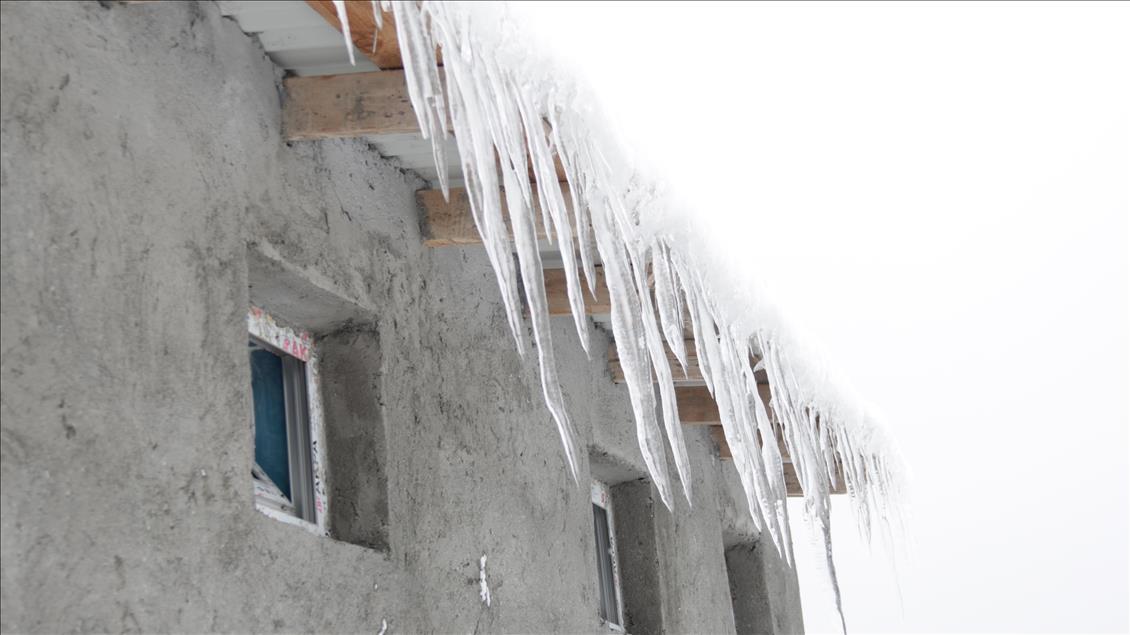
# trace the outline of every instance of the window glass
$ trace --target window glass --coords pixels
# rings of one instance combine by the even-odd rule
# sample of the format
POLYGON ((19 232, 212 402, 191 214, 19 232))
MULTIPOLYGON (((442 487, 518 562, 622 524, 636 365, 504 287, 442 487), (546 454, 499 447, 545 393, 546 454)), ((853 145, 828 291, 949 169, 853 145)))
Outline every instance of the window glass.
POLYGON ((610 530, 607 511, 597 504, 593 504, 594 531, 595 535, 600 603, 600 617, 607 622, 616 623, 618 619, 615 588, 614 583, 612 553, 610 530))
POLYGON ((287 438, 287 428, 282 358, 251 341, 250 357, 252 374, 252 387, 254 407, 254 434, 255 462, 287 499, 292 499, 287 438))

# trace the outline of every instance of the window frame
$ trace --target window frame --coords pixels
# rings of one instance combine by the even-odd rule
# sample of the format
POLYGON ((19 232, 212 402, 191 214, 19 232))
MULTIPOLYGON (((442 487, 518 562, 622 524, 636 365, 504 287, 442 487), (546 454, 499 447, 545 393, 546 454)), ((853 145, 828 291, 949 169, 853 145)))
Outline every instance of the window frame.
MULTIPOLYGON (((591 483, 591 502, 593 506, 601 508, 604 512, 607 524, 612 580, 615 598, 615 622, 600 617, 601 623, 619 634, 625 632, 624 619, 623 597, 615 526, 615 516, 612 503, 610 488, 604 483, 593 479, 591 483)), ((598 586, 602 581, 601 569, 598 563, 597 570, 597 578, 598 586)), ((594 549, 600 550, 600 546, 594 532, 594 549)), ((595 530, 597 519, 594 512, 593 521, 595 530)), ((600 609, 598 605, 597 611, 598 617, 600 609)), ((603 592, 598 588, 598 594, 603 592)))
MULTIPOLYGON (((287 510, 273 494, 253 477, 254 500, 256 509, 263 514, 286 523, 299 526, 319 535, 327 536, 329 516, 325 459, 322 450, 325 446, 324 412, 322 403, 319 359, 313 336, 307 331, 282 325, 263 309, 252 305, 247 314, 247 334, 261 346, 284 357, 290 357, 304 363, 306 415, 308 427, 309 461, 312 485, 313 522, 302 518, 293 511, 294 503, 290 500, 292 510, 287 510)), ((294 442, 293 431, 289 421, 292 415, 288 414, 288 455, 293 456, 302 444, 294 442)), ((253 414, 251 419, 252 441, 252 463, 254 466, 254 419, 253 414)), ((284 372, 284 383, 288 374, 284 372)), ((288 403, 288 411, 293 407, 288 403)))

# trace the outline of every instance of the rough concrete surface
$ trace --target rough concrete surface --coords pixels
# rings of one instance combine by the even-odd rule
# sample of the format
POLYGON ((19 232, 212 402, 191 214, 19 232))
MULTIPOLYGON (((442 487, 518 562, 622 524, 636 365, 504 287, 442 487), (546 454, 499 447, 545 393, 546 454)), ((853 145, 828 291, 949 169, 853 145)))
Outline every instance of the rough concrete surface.
POLYGON ((726 552, 726 560, 732 598, 736 630, 739 635, 763 633, 803 633, 803 622, 799 607, 799 589, 795 575, 788 575, 789 567, 771 543, 759 541, 731 546, 726 552))
MULTIPOLYGON (((279 74, 256 43, 208 2, 141 3, 0 3, 2 95, 2 362, 2 576, 0 630, 11 631, 377 631, 386 619, 391 632, 600 632, 588 482, 573 483, 537 380, 533 357, 516 355, 486 255, 476 248, 422 248, 413 193, 420 181, 391 167, 362 140, 287 143, 280 138, 279 74), (323 347, 332 539, 258 514, 252 502, 249 368, 244 317, 250 301, 315 333, 323 347), (479 559, 485 553, 492 604, 479 602, 479 559)), ((647 483, 632 488, 647 516, 622 523, 650 527, 653 588, 634 587, 633 604, 666 632, 734 632, 722 535, 737 532, 730 485, 704 431, 688 429, 695 483, 694 511, 682 499, 668 512, 647 483)), ((596 466, 620 465, 612 474, 644 475, 626 392, 611 382, 602 358, 586 359, 567 319, 553 330, 567 403, 596 466)), ((604 350, 608 336, 594 329, 592 350, 604 350)))

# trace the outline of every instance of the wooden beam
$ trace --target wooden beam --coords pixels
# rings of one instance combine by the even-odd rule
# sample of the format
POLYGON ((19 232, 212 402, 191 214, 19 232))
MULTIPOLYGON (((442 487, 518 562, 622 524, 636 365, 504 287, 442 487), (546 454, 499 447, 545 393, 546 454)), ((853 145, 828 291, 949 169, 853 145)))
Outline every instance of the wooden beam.
POLYGON ((676 386, 676 393, 680 421, 686 425, 720 425, 720 415, 717 405, 709 391, 705 386, 676 386))
MULTIPOLYGON (((568 297, 566 276, 564 269, 545 269, 544 274, 549 316, 563 316, 572 315, 568 297)), ((603 268, 599 266, 595 267, 596 278, 596 293, 595 297, 589 292, 582 273, 581 282, 583 289, 586 314, 591 315, 609 314, 611 310, 611 301, 609 292, 604 279, 603 268)))
MULTIPOLYGON (((475 245, 483 243, 470 212, 470 206, 466 189, 454 188, 450 191, 450 199, 446 201, 441 190, 420 190, 416 192, 417 203, 422 212, 423 220, 422 228, 424 245, 428 247, 439 247, 461 245, 475 245)), ((539 225, 539 238, 543 238, 544 228, 539 225)))
MULTIPOLYGON (((417 192, 417 201, 423 213, 424 245, 431 247, 439 247, 457 245, 477 245, 482 243, 471 214, 466 190, 454 187, 450 192, 450 199, 446 201, 439 190, 421 190, 417 192)), ((544 274, 549 316, 571 316, 565 271, 561 269, 545 269, 544 274)), ((582 274, 586 314, 595 315, 609 314, 611 310, 610 295, 604 280, 603 269, 599 264, 595 269, 596 277, 595 283, 596 291, 595 298, 588 290, 582 274)), ((539 239, 546 239, 546 233, 541 220, 540 208, 534 207, 535 229, 539 239)), ((572 214, 571 202, 566 196, 567 211, 572 214)))
POLYGON ((395 70, 378 72, 308 77, 294 77, 283 80, 287 96, 283 109, 283 134, 287 140, 303 140, 350 137, 364 135, 419 133, 419 126, 406 89, 404 71, 395 70))
MULTIPOLYGON (((284 139, 292 141, 420 133, 419 123, 412 106, 403 70, 384 70, 375 72, 288 78, 283 81, 286 94, 282 115, 284 139)), ((556 180, 561 183, 566 182, 566 173, 556 153, 553 157, 556 180)), ((536 177, 531 159, 527 157, 529 180, 534 181, 536 177)), ((471 208, 464 197, 462 209, 469 217, 471 208)), ((428 149, 430 142, 420 137, 420 148, 428 149)), ((566 204, 571 206, 571 196, 565 195, 566 204)), ((448 129, 453 128, 448 120, 448 129)))
MULTIPOLYGON (((445 200, 440 190, 420 190, 416 192, 417 202, 423 213, 424 244, 428 247, 440 247, 460 245, 475 245, 483 243, 472 217, 467 191, 462 188, 451 188, 449 200, 445 200)), ((535 197, 533 215, 537 238, 544 241, 547 237, 539 204, 535 197)), ((573 208, 566 186, 562 185, 566 209, 572 223, 573 208)), ((507 207, 504 196, 502 200, 503 217, 511 234, 507 207)))
MULTIPOLYGON (((678 403, 680 420, 686 425, 721 425, 720 416, 718 407, 706 386, 676 386, 676 396, 678 403)), ((758 384, 759 393, 763 401, 768 404, 771 396, 770 387, 766 384, 758 384)))
MULTIPOLYGON (((393 15, 389 12, 382 12, 382 26, 378 31, 374 17, 372 3, 368 0, 346 0, 345 4, 352 40, 357 50, 371 60, 379 69, 386 70, 403 68, 393 15)), ((342 29, 332 0, 307 0, 307 4, 340 33, 342 29)))

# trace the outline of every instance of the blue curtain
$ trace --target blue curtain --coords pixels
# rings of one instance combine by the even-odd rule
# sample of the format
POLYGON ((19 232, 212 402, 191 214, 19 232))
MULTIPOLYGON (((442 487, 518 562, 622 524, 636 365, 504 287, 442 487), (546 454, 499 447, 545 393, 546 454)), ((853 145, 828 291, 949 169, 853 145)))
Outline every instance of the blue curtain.
POLYGON ((282 361, 280 357, 272 352, 259 349, 250 352, 252 374, 255 432, 254 445, 256 462, 287 498, 292 500, 290 482, 282 361))

